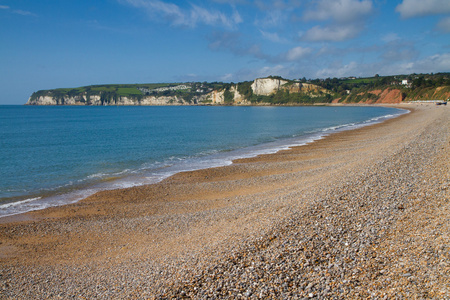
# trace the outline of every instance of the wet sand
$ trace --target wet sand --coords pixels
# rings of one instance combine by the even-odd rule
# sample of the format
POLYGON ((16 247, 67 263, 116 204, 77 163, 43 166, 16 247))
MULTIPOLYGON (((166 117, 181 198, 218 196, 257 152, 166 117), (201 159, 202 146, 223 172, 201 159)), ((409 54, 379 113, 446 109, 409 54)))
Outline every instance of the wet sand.
POLYGON ((238 160, 229 166, 177 174, 157 184, 127 189, 101 192, 77 203, 33 212, 3 220, 0 224, 0 299, 71 298, 208 298, 337 298, 429 298, 444 299, 450 297, 450 268, 449 157, 450 145, 449 108, 435 105, 405 105, 413 112, 381 124, 334 134, 312 144, 254 158, 238 160))

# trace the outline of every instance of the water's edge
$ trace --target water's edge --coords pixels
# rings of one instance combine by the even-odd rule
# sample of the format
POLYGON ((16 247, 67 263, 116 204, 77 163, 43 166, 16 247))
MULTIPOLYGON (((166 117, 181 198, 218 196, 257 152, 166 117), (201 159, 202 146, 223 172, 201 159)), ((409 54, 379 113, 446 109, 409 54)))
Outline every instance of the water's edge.
POLYGON ((272 154, 298 146, 309 144, 337 132, 346 131, 381 123, 387 120, 401 116, 410 112, 409 110, 397 108, 398 113, 390 114, 378 117, 358 123, 352 123, 323 129, 312 132, 296 137, 279 140, 275 142, 267 143, 227 152, 221 152, 200 157, 194 158, 188 158, 180 162, 170 166, 162 166, 159 171, 152 170, 148 172, 144 172, 120 177, 116 179, 99 183, 66 193, 40 197, 41 196, 3 204, 0 205, 0 219, 32 211, 40 210, 52 207, 65 205, 77 202, 90 196, 100 191, 134 187, 144 185, 157 183, 173 175, 178 173, 231 165, 233 161, 238 159, 255 157, 262 154, 272 154))

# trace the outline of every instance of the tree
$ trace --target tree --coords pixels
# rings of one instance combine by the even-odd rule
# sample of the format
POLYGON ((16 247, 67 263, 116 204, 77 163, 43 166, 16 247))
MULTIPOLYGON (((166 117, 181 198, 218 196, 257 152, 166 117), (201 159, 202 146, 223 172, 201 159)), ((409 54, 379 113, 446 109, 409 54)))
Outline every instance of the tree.
POLYGON ((233 94, 229 89, 225 89, 224 94, 224 102, 228 104, 230 104, 234 102, 234 98, 233 94))

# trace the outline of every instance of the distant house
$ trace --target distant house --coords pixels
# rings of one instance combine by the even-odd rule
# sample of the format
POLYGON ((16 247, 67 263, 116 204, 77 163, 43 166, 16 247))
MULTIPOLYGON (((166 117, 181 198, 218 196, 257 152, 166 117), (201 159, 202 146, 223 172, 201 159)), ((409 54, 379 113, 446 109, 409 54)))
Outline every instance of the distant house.
POLYGON ((405 80, 402 80, 402 85, 409 88, 410 87, 412 86, 411 81, 407 79, 403 79, 405 80))

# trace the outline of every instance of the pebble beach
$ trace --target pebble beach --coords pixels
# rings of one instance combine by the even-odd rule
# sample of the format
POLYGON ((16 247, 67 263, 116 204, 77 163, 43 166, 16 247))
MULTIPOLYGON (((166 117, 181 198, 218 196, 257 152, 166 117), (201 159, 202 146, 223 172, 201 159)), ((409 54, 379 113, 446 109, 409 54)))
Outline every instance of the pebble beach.
POLYGON ((395 107, 410 109, 410 113, 378 124, 333 134, 313 143, 272 154, 237 160, 230 166, 180 173, 155 184, 125 189, 100 192, 76 203, 0 219, 0 299, 450 299, 450 107, 431 104, 403 104, 395 107))

